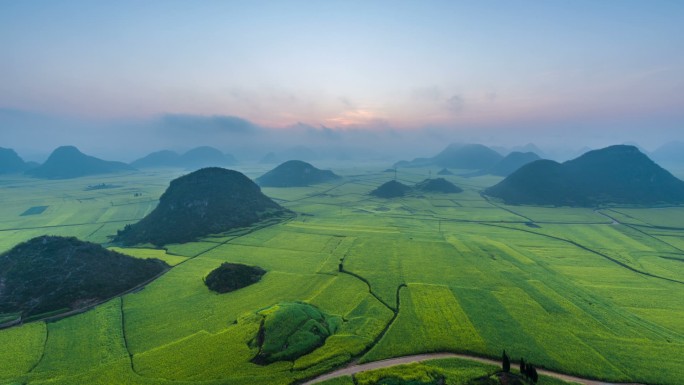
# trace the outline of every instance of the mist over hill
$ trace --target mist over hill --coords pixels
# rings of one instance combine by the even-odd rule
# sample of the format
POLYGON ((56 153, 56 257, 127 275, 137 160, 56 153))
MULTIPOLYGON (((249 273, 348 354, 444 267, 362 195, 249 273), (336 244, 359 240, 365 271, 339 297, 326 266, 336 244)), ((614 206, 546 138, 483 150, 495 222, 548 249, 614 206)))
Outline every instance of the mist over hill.
POLYGON ((651 155, 653 159, 659 162, 675 163, 680 164, 684 164, 684 142, 674 141, 665 144, 653 151, 651 155))
POLYGON ((500 199, 509 204, 532 204, 562 206, 583 206, 590 207, 606 204, 650 205, 659 204, 675 204, 684 203, 684 183, 662 168, 633 146, 623 145, 615 145, 603 149, 590 151, 577 158, 563 163, 547 160, 537 160, 522 167, 496 185, 484 190, 485 194, 500 199))
POLYGON ((445 168, 468 169, 473 169, 477 170, 491 168, 504 157, 489 147, 479 144, 451 144, 432 158, 417 158, 411 161, 401 161, 396 163, 394 167, 423 167, 436 166, 445 168))
POLYGON ((115 173, 126 171, 134 171, 134 168, 124 163, 115 161, 107 161, 91 156, 86 155, 81 152, 74 146, 64 146, 56 148, 47 160, 42 165, 26 171, 26 174, 36 178, 55 179, 68 179, 91 175, 115 173))
POLYGON ((205 167, 218 167, 235 165, 239 162, 230 154, 224 153, 219 150, 209 146, 201 146, 192 149, 182 154, 169 150, 164 150, 151 153, 144 157, 131 162, 131 166, 138 168, 155 168, 174 167, 192 169, 192 170, 205 167))
POLYGON ((475 176, 488 175, 503 176, 507 176, 517 170, 521 167, 536 160, 542 159, 535 153, 529 152, 522 153, 514 151, 505 156, 505 157, 491 167, 466 175, 470 177, 475 176))
POLYGON ((138 223, 126 226, 113 240, 127 245, 149 243, 159 246, 171 243, 181 243, 194 240, 202 236, 224 232, 237 227, 245 227, 265 219, 282 215, 289 212, 263 194, 257 185, 240 172, 214 167, 201 169, 173 180, 161 197, 158 206, 138 223))

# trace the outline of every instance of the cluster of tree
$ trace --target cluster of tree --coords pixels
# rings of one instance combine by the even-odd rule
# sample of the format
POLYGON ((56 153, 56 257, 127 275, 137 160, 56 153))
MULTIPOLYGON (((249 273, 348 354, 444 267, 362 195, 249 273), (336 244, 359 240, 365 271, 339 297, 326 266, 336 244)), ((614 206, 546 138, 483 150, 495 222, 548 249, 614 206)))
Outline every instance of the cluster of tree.
MULTIPOLYGON (((529 363, 525 363, 524 359, 522 357, 520 361, 520 366, 519 368, 521 375, 529 379, 536 384, 538 380, 538 374, 536 369, 533 365, 529 363)), ((510 372, 510 359, 504 349, 502 360, 502 370, 507 373, 510 372)))
POLYGON ((535 383, 538 381, 538 374, 536 369, 533 365, 529 363, 525 363, 524 359, 522 358, 521 357, 520 366, 520 371, 522 375, 530 379, 535 383))

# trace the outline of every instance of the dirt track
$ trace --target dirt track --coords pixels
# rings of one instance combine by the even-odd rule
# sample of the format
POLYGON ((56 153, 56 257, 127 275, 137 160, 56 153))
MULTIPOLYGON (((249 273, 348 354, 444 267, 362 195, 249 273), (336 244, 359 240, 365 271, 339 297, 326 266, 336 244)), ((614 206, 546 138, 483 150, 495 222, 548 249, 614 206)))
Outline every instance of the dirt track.
MULTIPOLYGON (((431 354, 424 354, 401 357, 373 362, 365 364, 354 364, 320 376, 301 384, 303 385, 309 385, 333 378, 348 375, 352 375, 360 372, 404 364, 429 360, 445 358, 457 358, 470 360, 500 366, 500 361, 473 356, 451 353, 433 353, 431 354)), ((560 379, 565 381, 588 385, 643 385, 634 383, 614 383, 591 380, 541 369, 538 369, 538 373, 544 375, 560 379)))

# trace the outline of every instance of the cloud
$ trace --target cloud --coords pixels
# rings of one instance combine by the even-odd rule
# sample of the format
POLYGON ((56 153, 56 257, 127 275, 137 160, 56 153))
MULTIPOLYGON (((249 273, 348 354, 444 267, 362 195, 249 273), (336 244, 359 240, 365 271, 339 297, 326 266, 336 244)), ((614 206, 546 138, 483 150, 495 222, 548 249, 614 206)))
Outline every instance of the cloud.
POLYGON ((242 135, 258 133, 259 129, 256 125, 247 120, 238 117, 217 115, 213 116, 206 116, 179 114, 173 114, 169 115, 164 115, 159 122, 159 128, 165 131, 190 132, 200 134, 217 134, 221 133, 240 134, 242 135))
POLYGON ((411 90, 411 95, 413 99, 421 101, 438 102, 443 99, 443 92, 439 87, 435 86, 427 86, 425 87, 416 87, 411 90))
POLYGON ((340 98, 339 96, 339 100, 346 109, 354 109, 356 108, 355 105, 349 98, 341 96, 340 98))
POLYGON ((446 100, 446 108, 453 112, 461 112, 464 108, 464 100, 461 96, 457 95, 452 96, 446 100))

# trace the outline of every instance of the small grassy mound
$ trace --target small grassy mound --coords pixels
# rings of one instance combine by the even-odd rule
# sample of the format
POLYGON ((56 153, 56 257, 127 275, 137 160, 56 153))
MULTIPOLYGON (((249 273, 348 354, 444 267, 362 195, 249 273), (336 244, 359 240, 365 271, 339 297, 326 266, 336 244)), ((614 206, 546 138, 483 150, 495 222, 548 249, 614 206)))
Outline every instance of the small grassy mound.
POLYGON ((259 281, 266 271, 258 267, 239 264, 228 263, 224 263, 212 271, 205 279, 205 283, 209 289, 218 293, 227 293, 253 284, 259 281))
POLYGON ((259 349, 258 355, 252 361, 259 364, 267 364, 278 361, 292 361, 311 352, 324 344, 326 338, 335 333, 342 322, 341 317, 328 315, 312 305, 300 302, 281 303, 262 310, 257 313, 263 317, 258 334, 253 342, 259 349))

